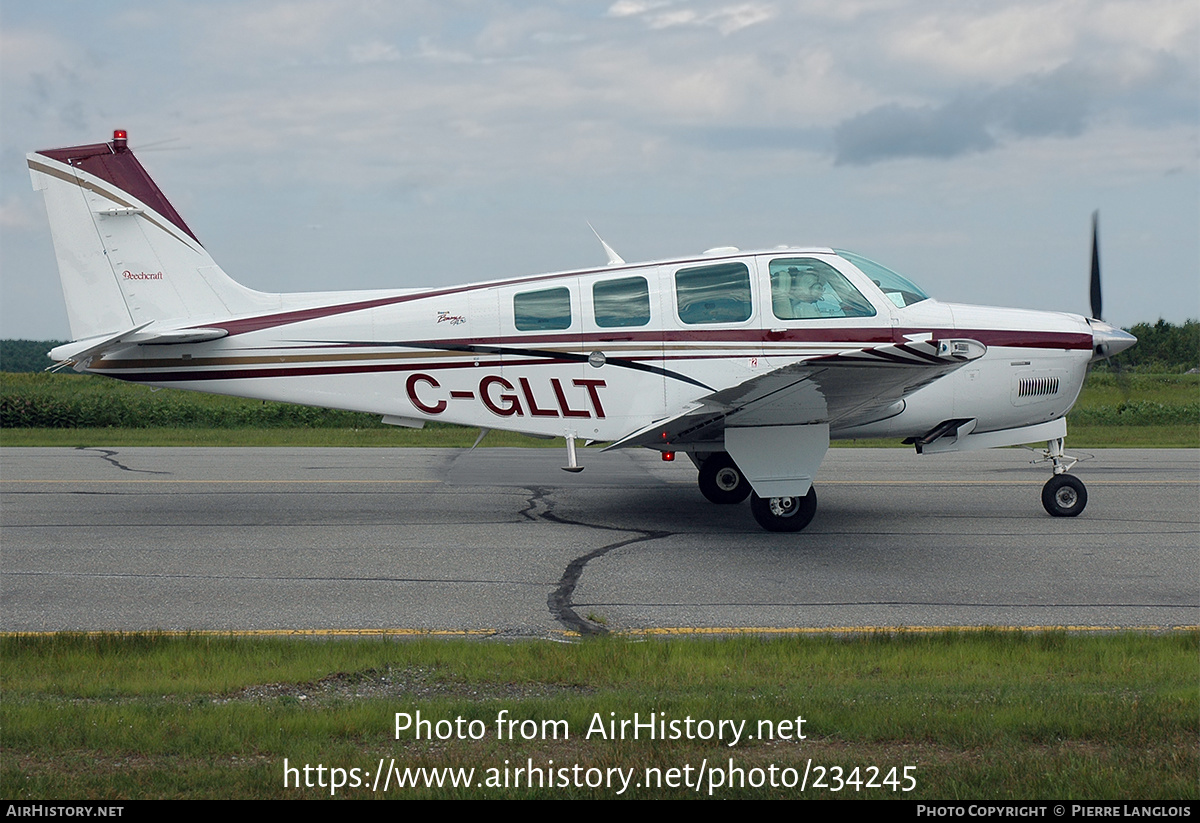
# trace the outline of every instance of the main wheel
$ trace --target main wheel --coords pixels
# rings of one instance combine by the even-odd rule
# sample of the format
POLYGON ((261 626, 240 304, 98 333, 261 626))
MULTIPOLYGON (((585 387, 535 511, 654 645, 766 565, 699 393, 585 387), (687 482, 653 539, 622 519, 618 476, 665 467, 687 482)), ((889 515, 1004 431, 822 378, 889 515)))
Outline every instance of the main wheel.
POLYGON ((1084 484, 1077 477, 1064 473, 1052 477, 1044 486, 1042 492, 1042 502, 1046 511, 1053 516, 1060 517, 1073 517, 1079 515, 1087 505, 1087 493, 1084 484))
POLYGON ((757 522, 766 530, 776 532, 795 532, 803 529, 811 522, 815 514, 817 503, 815 489, 811 487, 805 497, 783 497, 763 498, 754 493, 751 497, 751 510, 757 522))
POLYGON ((700 490, 710 502, 718 504, 734 504, 742 502, 752 491, 751 486, 728 453, 718 452, 707 458, 699 467, 698 483, 700 490))

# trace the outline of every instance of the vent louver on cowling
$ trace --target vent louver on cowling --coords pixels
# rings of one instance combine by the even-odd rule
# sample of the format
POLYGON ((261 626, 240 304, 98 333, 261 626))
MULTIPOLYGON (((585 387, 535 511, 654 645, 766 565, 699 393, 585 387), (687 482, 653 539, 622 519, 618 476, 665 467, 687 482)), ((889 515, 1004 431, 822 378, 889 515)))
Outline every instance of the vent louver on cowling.
POLYGON ((1034 397, 1051 396, 1058 393, 1060 382, 1058 377, 1039 377, 1035 378, 1021 378, 1018 387, 1018 397, 1034 397))

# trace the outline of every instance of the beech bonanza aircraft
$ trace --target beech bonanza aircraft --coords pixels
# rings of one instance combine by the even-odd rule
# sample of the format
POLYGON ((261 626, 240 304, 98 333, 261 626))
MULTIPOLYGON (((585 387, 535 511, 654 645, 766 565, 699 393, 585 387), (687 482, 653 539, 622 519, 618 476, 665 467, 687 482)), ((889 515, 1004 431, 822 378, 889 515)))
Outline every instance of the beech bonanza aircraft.
MULTIPOLYGON (((1090 364, 1132 346, 1136 339, 1102 321, 1069 314, 949 304, 932 300, 908 279, 857 254, 827 248, 717 249, 678 259, 628 265, 605 244, 607 267, 432 289, 273 294, 243 288, 220 269, 128 148, 124 130, 110 142, 41 151, 27 155, 34 187, 44 192, 73 339, 49 355, 74 369, 140 383, 374 413, 390 424, 419 427, 429 420, 566 438, 568 470, 579 470, 576 440, 655 449, 668 459, 685 452, 698 468, 700 491, 715 504, 750 500, 754 518, 768 531, 797 531, 811 522, 817 503, 812 481, 832 438, 902 438, 924 454, 1043 442, 1052 473, 1041 498, 1050 515, 1075 517, 1087 505, 1085 485, 1067 471, 1076 461, 1063 453, 1066 419, 1090 364)), ((1098 267, 1093 247, 1093 315, 1100 315, 1098 267)))

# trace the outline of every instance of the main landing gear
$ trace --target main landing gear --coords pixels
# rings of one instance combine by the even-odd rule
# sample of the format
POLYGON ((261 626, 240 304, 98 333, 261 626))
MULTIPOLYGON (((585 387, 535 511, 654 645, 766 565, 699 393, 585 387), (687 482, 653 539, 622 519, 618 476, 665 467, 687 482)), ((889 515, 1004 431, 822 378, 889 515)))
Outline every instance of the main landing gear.
POLYGON ((737 504, 746 499, 751 493, 751 486, 728 453, 718 452, 711 455, 699 465, 698 484, 701 492, 711 502, 717 504, 737 504))
POLYGON ((1063 438, 1047 441, 1047 447, 1043 454, 1043 459, 1053 463, 1053 475, 1044 486, 1042 492, 1042 502, 1045 509, 1050 515, 1058 517, 1074 517, 1082 513, 1086 506, 1088 498, 1084 483, 1076 477, 1066 473, 1078 460, 1063 454, 1063 438))
POLYGON ((815 514, 817 503, 815 489, 811 487, 804 497, 785 497, 763 498, 755 494, 751 494, 751 510, 756 520, 764 529, 774 532, 794 532, 802 530, 811 522, 815 514))
POLYGON ((817 502, 815 490, 811 487, 805 496, 764 498, 753 493, 750 484, 728 453, 715 452, 699 463, 698 487, 709 501, 716 504, 737 504, 750 497, 752 514, 761 527, 771 532, 796 532, 806 527, 812 520, 815 514, 817 502))

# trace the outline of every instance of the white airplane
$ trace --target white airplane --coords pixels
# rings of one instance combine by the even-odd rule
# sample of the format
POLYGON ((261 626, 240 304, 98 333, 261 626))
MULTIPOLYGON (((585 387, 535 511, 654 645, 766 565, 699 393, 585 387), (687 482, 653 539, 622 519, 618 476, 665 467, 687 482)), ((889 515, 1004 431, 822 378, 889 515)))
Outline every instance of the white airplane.
MULTIPOLYGON (((520 433, 565 438, 569 470, 579 471, 576 440, 659 450, 668 461, 682 451, 698 466, 700 491, 713 503, 750 502, 757 523, 770 531, 798 531, 811 521, 817 504, 812 482, 832 438, 902 438, 924 455, 1039 442, 1053 471, 1041 497, 1050 515, 1076 516, 1088 498, 1063 449, 1067 415, 1081 388, 1089 364, 1129 348, 1136 338, 1106 323, 1079 315, 941 303, 899 274, 854 253, 827 248, 717 249, 677 259, 627 265, 606 243, 606 267, 431 289, 269 294, 245 288, 223 272, 139 163, 120 129, 109 142, 29 153, 33 187, 44 192, 73 339, 49 355, 76 370, 153 385, 381 414, 384 423, 418 427, 431 420, 520 433)), ((1093 248, 1093 314, 1099 317, 1099 270, 1093 248)))

